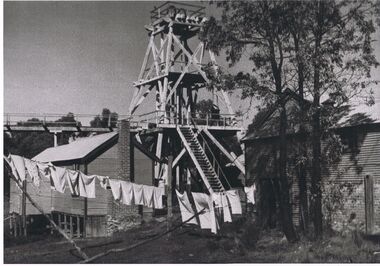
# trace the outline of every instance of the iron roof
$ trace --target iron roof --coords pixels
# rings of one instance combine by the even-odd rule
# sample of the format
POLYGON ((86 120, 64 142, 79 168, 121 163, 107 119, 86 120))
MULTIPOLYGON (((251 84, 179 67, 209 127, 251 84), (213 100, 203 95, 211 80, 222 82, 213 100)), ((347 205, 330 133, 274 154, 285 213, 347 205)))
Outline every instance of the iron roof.
POLYGON ((63 145, 55 147, 48 148, 39 154, 32 159, 41 162, 50 162, 55 163, 61 165, 70 165, 76 163, 88 163, 94 159, 102 153, 107 150, 115 144, 116 144, 118 137, 118 132, 111 132, 84 138, 80 138, 68 144, 63 145))

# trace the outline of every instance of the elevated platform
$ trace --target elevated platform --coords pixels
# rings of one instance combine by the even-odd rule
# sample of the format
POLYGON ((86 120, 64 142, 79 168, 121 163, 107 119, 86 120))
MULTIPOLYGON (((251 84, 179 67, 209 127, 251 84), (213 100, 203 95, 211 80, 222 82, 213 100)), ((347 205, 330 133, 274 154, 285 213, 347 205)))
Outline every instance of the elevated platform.
POLYGON ((187 126, 201 129, 205 129, 223 131, 242 131, 244 128, 240 125, 242 125, 242 118, 233 116, 228 114, 192 114, 192 117, 179 116, 175 113, 171 112, 154 111, 149 113, 148 113, 137 116, 136 115, 131 117, 130 122, 131 127, 135 130, 141 129, 156 128, 163 128, 161 129, 170 128, 175 128, 179 126, 187 126))
MULTIPOLYGON (((101 120, 106 121, 106 125, 102 127, 96 127, 89 125, 89 121, 97 115, 73 115, 68 122, 62 121, 53 121, 68 115, 66 114, 8 114, 4 114, 3 121, 3 131, 8 132, 49 132, 53 133, 66 132, 85 132, 104 133, 116 131, 118 121, 112 119, 108 117, 100 117, 101 120)), ((240 131, 244 129, 240 126, 243 120, 239 117, 235 118, 227 114, 215 114, 211 115, 201 114, 193 114, 191 118, 182 117, 178 120, 175 113, 167 112, 154 111, 146 114, 132 116, 124 115, 119 115, 118 119, 130 119, 131 132, 139 132, 148 129, 152 131, 155 127, 157 132, 161 129, 168 129, 183 125, 188 125, 191 127, 196 127, 191 123, 195 123, 197 128, 222 131, 240 131)))

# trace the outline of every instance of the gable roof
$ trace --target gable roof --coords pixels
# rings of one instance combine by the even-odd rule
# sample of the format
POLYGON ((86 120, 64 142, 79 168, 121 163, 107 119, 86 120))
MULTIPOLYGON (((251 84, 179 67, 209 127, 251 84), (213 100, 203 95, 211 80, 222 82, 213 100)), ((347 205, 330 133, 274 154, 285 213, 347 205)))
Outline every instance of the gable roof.
POLYGON ((111 132, 90 137, 82 138, 76 140, 68 144, 63 145, 55 147, 48 148, 39 154, 32 159, 41 162, 51 162, 57 165, 64 165, 81 164, 88 163, 95 159, 98 156, 116 144, 118 140, 118 132, 111 132))
POLYGON ((277 135, 277 132, 279 132, 279 126, 280 112, 279 107, 283 102, 287 111, 288 123, 290 124, 287 128, 287 134, 291 134, 296 132, 300 126, 301 121, 299 121, 298 112, 299 114, 299 103, 302 101, 306 108, 311 107, 311 103, 307 100, 301 98, 294 92, 287 88, 275 102, 269 106, 261 110, 256 116, 253 123, 249 127, 248 134, 239 141, 244 142, 251 139, 255 139, 277 135))
MULTIPOLYGON (((289 89, 285 89, 280 98, 274 103, 261 111, 257 114, 258 118, 249 126, 253 129, 239 141, 245 142, 250 140, 271 137, 278 136, 280 114, 279 107, 281 102, 285 102, 286 106, 288 121, 289 124, 287 128, 286 134, 293 134, 298 132, 301 122, 306 128, 306 130, 312 130, 310 124, 299 120, 298 114, 299 110, 299 102, 303 101, 306 108, 311 107, 311 102, 300 98, 297 94, 289 89), (271 123, 267 123, 271 120, 271 123)), ((336 114, 340 117, 337 121, 337 128, 343 128, 371 124, 380 122, 380 104, 378 102, 372 106, 368 106, 364 104, 348 106, 342 106, 342 110, 336 114)))
POLYGON ((380 103, 378 102, 371 106, 370 106, 363 104, 353 105, 352 107, 349 111, 346 116, 342 117, 342 118, 338 123, 339 127, 351 126, 353 122, 353 118, 358 118, 355 124, 364 124, 368 123, 368 120, 372 120, 371 123, 375 123, 380 122, 380 103), (363 116, 363 121, 359 120, 360 116, 363 116))

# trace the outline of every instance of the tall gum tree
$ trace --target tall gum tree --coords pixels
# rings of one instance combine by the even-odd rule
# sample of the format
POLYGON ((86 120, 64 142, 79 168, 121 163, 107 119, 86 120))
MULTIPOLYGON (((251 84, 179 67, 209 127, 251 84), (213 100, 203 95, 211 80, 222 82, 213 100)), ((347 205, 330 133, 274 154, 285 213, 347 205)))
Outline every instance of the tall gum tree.
POLYGON ((223 49, 226 53, 226 58, 231 66, 239 62, 244 54, 248 54, 249 59, 252 63, 252 73, 239 73, 235 75, 214 75, 214 86, 226 86, 232 88, 239 86, 247 88, 243 90, 243 96, 254 96, 260 99, 264 105, 269 105, 280 99, 279 152, 277 177, 275 181, 278 197, 282 228, 288 242, 295 242, 298 238, 293 223, 289 191, 289 182, 287 174, 287 144, 286 139, 287 117, 285 101, 280 101, 287 82, 287 67, 288 42, 290 34, 285 22, 288 6, 282 2, 223 1, 216 4, 223 10, 220 21, 212 17, 199 37, 205 40, 209 48, 218 54, 223 49))
MULTIPOLYGON (((225 1, 216 3, 222 10, 221 20, 211 18, 200 37, 205 40, 210 48, 217 53, 224 50, 230 66, 238 63, 243 56, 247 55, 252 63, 252 71, 248 73, 239 73, 235 75, 220 73, 214 76, 212 86, 221 86, 229 88, 242 88, 242 97, 255 97, 261 101, 262 105, 267 106, 279 99, 285 87, 289 87, 300 96, 300 118, 301 124, 311 124, 311 130, 301 126, 300 131, 306 133, 307 138, 301 140, 300 155, 306 158, 301 166, 300 177, 306 177, 306 164, 311 163, 311 194, 310 211, 312 220, 308 218, 308 208, 306 178, 300 181, 301 216, 304 216, 302 223, 306 231, 310 220, 313 221, 314 234, 316 238, 322 237, 323 214, 322 209, 322 181, 321 170, 325 159, 320 155, 329 153, 321 150, 321 140, 331 134, 331 128, 336 125, 338 111, 356 97, 365 98, 368 103, 373 103, 373 90, 377 82, 371 79, 371 70, 378 66, 373 47, 375 28, 375 20, 379 25, 379 1, 304 1, 300 2, 284 1, 263 2, 259 1, 225 1), (311 108, 306 108, 303 99, 311 101, 311 108), (308 154, 306 147, 313 151, 308 154), (325 106, 323 102, 331 102, 325 106)), ((288 240, 293 242, 297 239, 291 219, 291 210, 289 202, 289 186, 286 174, 286 157, 287 149, 285 136, 287 123, 285 104, 280 102, 280 160, 279 175, 280 207, 283 229, 288 240)))
POLYGON ((351 100, 359 96, 364 97, 373 101, 373 89, 377 82, 371 79, 371 69, 378 66, 373 50, 373 36, 375 32, 375 20, 378 13, 378 2, 368 1, 316 1, 309 3, 305 3, 308 7, 304 23, 305 33, 301 41, 306 48, 303 62, 308 62, 310 71, 310 84, 305 92, 312 102, 310 117, 312 127, 311 138, 312 153, 311 190, 311 212, 313 216, 314 232, 316 239, 323 236, 322 189, 323 181, 321 171, 323 162, 321 144, 321 140, 325 138, 329 131, 334 126, 333 114, 345 104, 349 104, 351 100), (322 102, 331 103, 323 106, 322 102))

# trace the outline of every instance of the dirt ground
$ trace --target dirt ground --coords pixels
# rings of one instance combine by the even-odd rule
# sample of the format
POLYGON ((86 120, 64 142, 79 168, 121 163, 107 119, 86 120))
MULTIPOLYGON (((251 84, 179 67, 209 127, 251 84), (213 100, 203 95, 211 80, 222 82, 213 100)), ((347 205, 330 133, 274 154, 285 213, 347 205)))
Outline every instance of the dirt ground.
MULTIPOLYGON (((112 253, 96 260, 92 263, 249 263, 267 263, 326 262, 380 262, 380 241, 375 239, 371 241, 359 237, 347 236, 329 236, 318 242, 313 242, 303 239, 295 244, 289 244, 279 230, 260 231, 251 224, 243 221, 239 221, 232 224, 225 224, 217 237, 206 230, 201 230, 193 226, 184 226, 175 231, 169 236, 163 237, 128 251, 117 253, 112 253)), ((48 237, 42 240, 26 243, 17 243, 4 248, 4 263, 78 263, 81 259, 71 245, 61 238, 48 237)), ((111 237, 105 238, 96 238, 76 241, 90 257, 112 248, 122 248, 149 239, 166 230, 166 222, 151 221, 137 228, 118 233, 111 237)))

